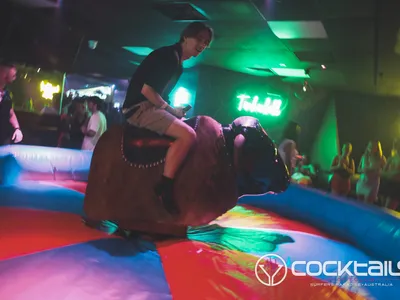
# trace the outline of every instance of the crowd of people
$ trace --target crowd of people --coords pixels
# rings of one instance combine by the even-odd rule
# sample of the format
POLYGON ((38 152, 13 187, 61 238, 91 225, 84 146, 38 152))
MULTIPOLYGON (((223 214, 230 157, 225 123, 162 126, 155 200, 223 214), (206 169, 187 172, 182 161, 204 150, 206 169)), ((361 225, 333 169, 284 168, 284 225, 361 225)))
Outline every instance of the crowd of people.
POLYGON ((93 151, 102 134, 107 130, 107 120, 102 110, 103 102, 100 98, 96 96, 79 98, 70 103, 66 113, 61 116, 60 134, 58 144, 59 147, 93 151))
MULTIPOLYGON (((74 101, 69 105, 68 112, 62 115, 62 124, 60 130, 60 136, 58 146, 61 147, 93 151, 94 148, 101 135, 107 130, 107 121, 101 110, 104 103, 99 97, 89 97, 74 101)), ((23 135, 16 115, 14 111, 11 93, 6 86, 15 81, 17 73, 17 69, 15 65, 4 62, 0 64, 0 146, 15 143, 20 143, 23 139, 23 135)), ((49 112, 42 112, 43 115, 49 112)))
MULTIPOLYGON (((400 209, 400 197, 396 188, 399 184, 400 180, 400 140, 395 140, 393 146, 390 157, 387 160, 383 153, 380 141, 370 141, 367 146, 356 169, 354 158, 351 157, 353 147, 351 143, 345 143, 342 148, 341 152, 333 158, 329 172, 332 176, 327 176, 331 194, 346 197, 352 198, 352 187, 355 187, 354 195, 356 199, 365 203, 376 204, 395 210, 400 209)), ((318 187, 317 182, 321 174, 317 165, 311 164, 308 157, 304 155, 300 155, 297 146, 300 133, 300 126, 294 122, 289 122, 283 133, 283 137, 279 146, 279 152, 286 165, 291 176, 292 182, 303 185, 318 187)))
MULTIPOLYGON (((387 159, 383 154, 380 141, 370 141, 367 146, 356 169, 354 161, 351 157, 352 149, 352 143, 347 143, 343 146, 342 153, 336 156, 333 160, 331 170, 333 173, 331 184, 332 193, 337 195, 344 196, 350 195, 352 179, 356 174, 357 181, 355 190, 357 199, 364 202, 373 204, 378 201, 381 189, 381 181, 385 183, 385 190, 393 190, 393 187, 397 186, 400 181, 400 140, 395 140, 392 149, 390 157, 387 159)), ((387 196, 383 198, 383 206, 396 210, 400 204, 400 197, 386 192, 387 196)))

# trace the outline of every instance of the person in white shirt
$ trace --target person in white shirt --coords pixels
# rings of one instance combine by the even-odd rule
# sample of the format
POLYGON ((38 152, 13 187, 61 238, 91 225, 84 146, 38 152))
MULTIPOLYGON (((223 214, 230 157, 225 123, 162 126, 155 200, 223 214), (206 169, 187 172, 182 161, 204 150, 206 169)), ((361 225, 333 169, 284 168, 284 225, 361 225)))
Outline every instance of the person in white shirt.
POLYGON ((92 114, 88 122, 87 126, 82 126, 82 131, 84 135, 84 139, 82 145, 82 150, 86 150, 93 151, 98 141, 101 136, 107 129, 107 121, 105 116, 100 110, 101 106, 103 102, 99 97, 94 96, 87 99, 87 105, 89 110, 92 114))

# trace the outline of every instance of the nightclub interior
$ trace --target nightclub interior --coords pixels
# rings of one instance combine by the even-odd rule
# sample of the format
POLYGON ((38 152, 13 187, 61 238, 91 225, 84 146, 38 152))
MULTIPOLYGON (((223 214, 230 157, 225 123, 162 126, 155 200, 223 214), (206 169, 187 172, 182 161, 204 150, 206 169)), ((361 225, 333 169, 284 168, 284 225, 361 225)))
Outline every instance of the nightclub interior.
POLYGON ((400 36, 400 1, 358 0, 134 0, 0 0, 0 19, 2 35, 0 45, 0 299, 11 300, 217 299, 272 299, 276 300, 347 299, 396 300, 400 294, 400 36))

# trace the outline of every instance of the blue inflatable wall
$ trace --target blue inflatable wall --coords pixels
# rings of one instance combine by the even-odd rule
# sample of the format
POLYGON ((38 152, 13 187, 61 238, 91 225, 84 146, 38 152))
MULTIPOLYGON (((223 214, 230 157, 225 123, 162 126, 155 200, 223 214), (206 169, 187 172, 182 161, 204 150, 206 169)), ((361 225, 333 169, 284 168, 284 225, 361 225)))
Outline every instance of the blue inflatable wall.
POLYGON ((327 194, 313 189, 307 188, 292 184, 286 192, 277 195, 269 194, 258 196, 243 196, 238 202, 259 207, 292 219, 309 224, 333 236, 348 242, 352 244, 371 256, 384 260, 390 260, 396 262, 400 261, 400 219, 378 207, 357 202, 354 200, 331 196, 327 194))
POLYGON ((15 184, 19 179, 30 180, 70 180, 87 181, 92 155, 92 151, 83 151, 70 149, 47 147, 20 145, 12 145, 0 147, 0 179, 3 184, 15 184))

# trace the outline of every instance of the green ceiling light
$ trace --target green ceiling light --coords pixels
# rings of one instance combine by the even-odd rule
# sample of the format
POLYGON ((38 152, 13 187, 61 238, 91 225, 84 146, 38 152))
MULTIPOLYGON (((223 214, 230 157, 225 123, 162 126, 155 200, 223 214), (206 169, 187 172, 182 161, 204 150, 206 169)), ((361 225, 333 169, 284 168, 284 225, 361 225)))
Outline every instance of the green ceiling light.
POLYGON ((328 37, 327 33, 322 22, 320 21, 268 21, 268 24, 272 32, 280 39, 327 39, 328 37))
POLYGON ((238 110, 247 112, 272 116, 276 117, 281 115, 282 111, 282 100, 273 97, 272 95, 265 98, 261 98, 257 95, 252 97, 246 94, 241 94, 236 97, 239 99, 239 103, 238 110))
POLYGON ((122 48, 130 52, 139 56, 146 56, 153 52, 153 49, 148 47, 136 47, 126 46, 122 48))
POLYGON ((271 68, 271 69, 276 75, 286 77, 308 78, 310 78, 309 74, 304 69, 300 69, 282 68, 271 68))

